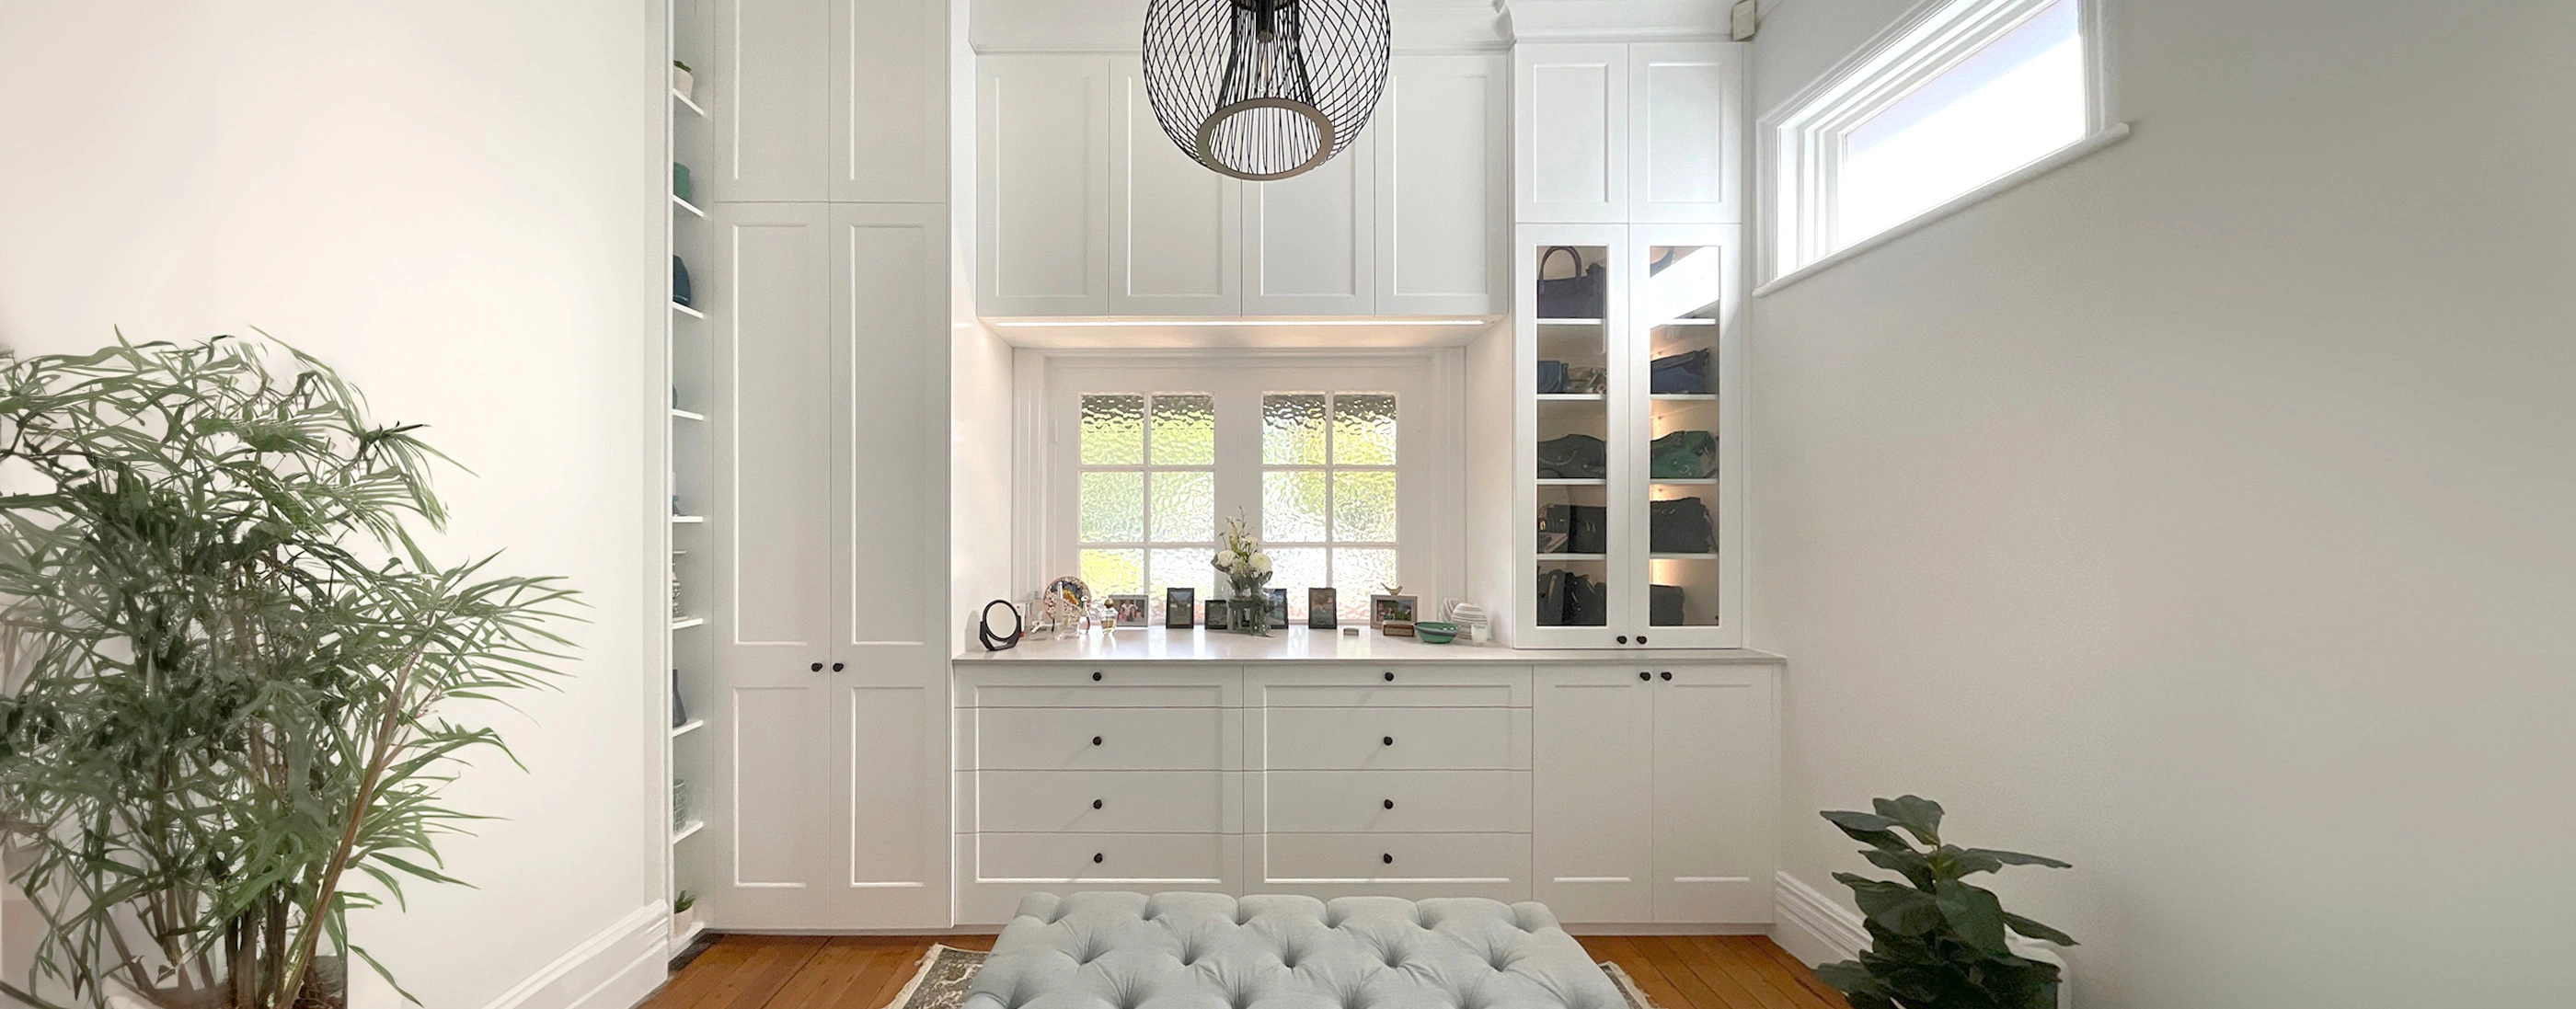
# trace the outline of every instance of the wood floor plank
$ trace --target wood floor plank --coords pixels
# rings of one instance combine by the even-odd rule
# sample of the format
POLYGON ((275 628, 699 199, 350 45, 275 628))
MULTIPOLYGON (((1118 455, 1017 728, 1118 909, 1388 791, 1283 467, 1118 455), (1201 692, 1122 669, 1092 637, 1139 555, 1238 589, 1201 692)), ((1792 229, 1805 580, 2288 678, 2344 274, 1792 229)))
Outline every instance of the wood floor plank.
POLYGON ((1766 1009, 1815 1009, 1812 995, 1761 949, 1774 944, 1765 936, 1692 936, 1683 941, 1702 955, 1703 972, 1721 973, 1743 987, 1766 1009))
POLYGON ((1728 969, 1728 965, 1712 958, 1716 951, 1696 943, 1696 937, 1666 936, 1655 940, 1672 953, 1676 961, 1717 994, 1723 1003, 1733 1009, 1792 1009, 1785 999, 1766 982, 1756 979, 1749 982, 1740 972, 1728 969))
POLYGON ((918 960, 918 949, 927 949, 927 941, 912 946, 855 942, 843 938, 833 938, 772 998, 770 1006, 821 1009, 877 1009, 875 1004, 865 1002, 883 977, 918 960))
POLYGON ((1819 980, 1808 966, 1775 942, 1766 941, 1761 946, 1762 951, 1778 964, 1805 989, 1814 994, 1827 1006, 1833 1009, 1845 1009, 1847 1003, 1842 994, 1819 980))
POLYGON ((1709 985, 1692 966, 1687 944, 1676 947, 1666 937, 1644 936, 1631 939, 1639 951, 1692 1005, 1705 1009, 1769 1009, 1753 1001, 1750 996, 1735 990, 1721 991, 1709 985))
POLYGON ((653 1009, 762 1009, 826 943, 825 937, 728 935, 720 939, 649 1004, 653 1009))
POLYGON ((1662 1009, 1727 1009, 1714 1003, 1703 1005, 1694 1001, 1668 979, 1631 937, 1591 936, 1581 938, 1581 942, 1598 957, 1618 964, 1630 975, 1651 1002, 1662 1009))

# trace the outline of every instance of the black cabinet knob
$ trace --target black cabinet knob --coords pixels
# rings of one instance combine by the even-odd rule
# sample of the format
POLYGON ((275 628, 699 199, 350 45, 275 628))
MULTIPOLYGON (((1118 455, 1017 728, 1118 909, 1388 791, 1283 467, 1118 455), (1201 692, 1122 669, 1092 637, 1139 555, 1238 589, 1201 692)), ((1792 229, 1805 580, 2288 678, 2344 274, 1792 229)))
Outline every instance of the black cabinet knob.
POLYGON ((1095 853, 1092 860, 1096 865, 1105 861, 1105 853, 1095 853))
POLYGON ((1391 853, 1382 854, 1382 863, 1387 864, 1392 864, 1393 860, 1393 857, 1391 853))
POLYGON ((1393 740, 1392 736, 1386 736, 1382 738, 1382 745, 1390 746, 1393 744, 1393 740))
POLYGON ((1395 674, 1391 671, 1386 671, 1383 675, 1383 679, 1388 682, 1392 682, 1395 678, 1395 674))
POLYGON ((1651 673, 1646 671, 1641 671, 1639 675, 1640 681, 1650 681, 1652 677, 1651 673))
POLYGON ((1098 671, 1091 672, 1091 679, 1096 682, 1103 681, 1103 673, 1098 671))
POLYGON ((1637 643, 1643 645, 1648 643, 1648 638, 1644 635, 1639 635, 1637 638, 1637 643))
POLYGON ((1104 800, 1099 799, 1095 799, 1091 805, 1093 809, 1098 810, 1104 808, 1104 800))
POLYGON ((1097 746, 1103 745, 1103 737, 1095 735, 1091 741, 1092 745, 1097 746))
POLYGON ((1392 810, 1395 806, 1394 802, 1390 799, 1383 800, 1383 809, 1392 810))
POLYGON ((1660 678, 1667 681, 1672 680, 1672 674, 1668 671, 1660 672, 1660 678))
POLYGON ((836 672, 845 671, 845 664, 840 662, 835 662, 831 664, 831 669, 836 672))
POLYGON ((1625 645, 1624 644, 1628 643, 1628 636, 1624 635, 1619 635, 1616 639, 1617 643, 1625 645))
POLYGON ((823 664, 819 662, 815 662, 809 666, 809 670, 818 672, 823 669, 823 664))

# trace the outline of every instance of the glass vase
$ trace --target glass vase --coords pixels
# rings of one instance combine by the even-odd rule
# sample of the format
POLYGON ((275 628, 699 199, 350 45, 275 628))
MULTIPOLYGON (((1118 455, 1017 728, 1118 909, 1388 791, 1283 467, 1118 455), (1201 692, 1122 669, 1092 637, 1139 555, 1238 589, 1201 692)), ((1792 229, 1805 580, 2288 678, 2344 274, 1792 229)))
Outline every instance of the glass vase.
POLYGON ((1229 608, 1229 617, 1236 632, 1256 636, 1268 636, 1270 623, 1267 611, 1269 604, 1267 593, 1259 586, 1247 588, 1235 588, 1229 608))

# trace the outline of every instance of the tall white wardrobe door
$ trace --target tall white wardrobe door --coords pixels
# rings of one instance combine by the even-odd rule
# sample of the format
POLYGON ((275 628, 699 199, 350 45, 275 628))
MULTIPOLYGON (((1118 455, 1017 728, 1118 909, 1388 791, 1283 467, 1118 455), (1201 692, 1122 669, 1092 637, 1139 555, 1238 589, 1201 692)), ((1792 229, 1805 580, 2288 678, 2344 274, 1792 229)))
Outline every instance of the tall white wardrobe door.
POLYGON ((830 198, 836 201, 937 203, 947 200, 949 4, 907 0, 831 0, 830 155, 830 198))
POLYGON ((1652 877, 1650 827, 1655 754, 1652 745, 1654 689, 1643 667, 1542 667, 1536 674, 1533 701, 1533 896, 1568 922, 1639 923, 1651 920, 1652 877))
POLYGON ((1654 705, 1654 921, 1672 923, 1757 923, 1771 920, 1771 873, 1776 864, 1778 821, 1776 675, 1772 666, 1658 667, 1654 705))
POLYGON ((714 145, 720 164, 692 166, 694 179, 703 180, 706 201, 823 201, 828 195, 830 130, 820 128, 829 115, 832 11, 828 0, 717 0, 713 72, 697 89, 697 99, 712 116, 714 145))

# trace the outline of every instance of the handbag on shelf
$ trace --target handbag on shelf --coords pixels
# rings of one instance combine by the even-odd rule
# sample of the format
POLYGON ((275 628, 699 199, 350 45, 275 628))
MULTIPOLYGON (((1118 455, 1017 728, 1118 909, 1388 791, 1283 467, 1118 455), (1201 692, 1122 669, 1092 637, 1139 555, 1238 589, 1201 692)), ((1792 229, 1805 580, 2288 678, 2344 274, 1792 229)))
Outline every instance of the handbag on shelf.
POLYGON ((1545 319, 1598 319, 1603 317, 1606 304, 1607 269, 1597 262, 1586 268, 1580 252, 1573 247, 1560 245, 1547 248, 1540 257, 1536 315, 1545 319), (1574 261, 1573 276, 1559 278, 1545 277, 1550 262, 1560 250, 1574 261))
POLYGON ((1606 587, 1586 576, 1562 569, 1550 569, 1539 573, 1536 619, 1539 626, 1606 626, 1606 587))
POLYGON ((1707 394, 1710 390, 1708 375, 1710 352, 1704 348, 1684 353, 1656 358, 1651 362, 1650 391, 1655 394, 1707 394))
POLYGON ((1667 480, 1695 480, 1711 478, 1717 474, 1717 438, 1711 431, 1685 430, 1672 432, 1651 442, 1650 479, 1667 480))
POLYGON ((1660 584, 1650 585, 1649 622, 1651 626, 1682 626, 1686 624, 1685 613, 1685 590, 1680 586, 1660 584))
POLYGON ((1706 505, 1697 496, 1650 502, 1649 551, 1660 554, 1705 554, 1716 552, 1713 523, 1706 505))
POLYGON ((1571 434, 1539 443, 1537 447, 1537 477, 1544 479, 1599 479, 1606 476, 1606 444, 1602 439, 1584 434, 1571 434))
POLYGON ((691 287, 688 271, 679 256, 673 255, 673 274, 671 296, 672 302, 684 307, 691 306, 691 287))
POLYGON ((1542 507, 1538 535, 1538 554, 1602 554, 1607 552, 1607 507, 1596 505, 1549 504, 1542 507))
POLYGON ((1541 395, 1569 393, 1568 378, 1568 368, 1564 362, 1555 360, 1539 360, 1536 366, 1536 392, 1541 395))

